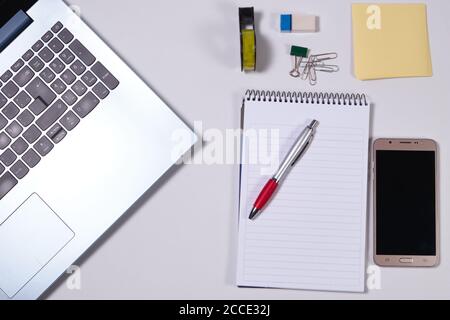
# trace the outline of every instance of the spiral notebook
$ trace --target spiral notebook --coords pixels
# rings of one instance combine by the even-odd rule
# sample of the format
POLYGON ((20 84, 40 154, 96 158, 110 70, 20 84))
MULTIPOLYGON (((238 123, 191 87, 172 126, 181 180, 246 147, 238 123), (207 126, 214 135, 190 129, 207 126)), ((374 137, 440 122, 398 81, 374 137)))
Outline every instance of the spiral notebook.
POLYGON ((242 112, 242 122, 243 130, 240 181, 239 222, 239 236, 237 285, 245 287, 283 288, 328 291, 363 292, 365 287, 366 234, 368 180, 368 164, 370 113, 370 105, 365 95, 314 93, 292 93, 251 91, 246 94, 242 112), (320 122, 316 135, 307 153, 296 165, 282 184, 278 192, 258 219, 250 221, 248 217, 255 199, 265 183, 278 168, 279 161, 283 159, 301 132, 313 118, 320 122), (258 137, 259 142, 255 143, 254 136, 258 137))

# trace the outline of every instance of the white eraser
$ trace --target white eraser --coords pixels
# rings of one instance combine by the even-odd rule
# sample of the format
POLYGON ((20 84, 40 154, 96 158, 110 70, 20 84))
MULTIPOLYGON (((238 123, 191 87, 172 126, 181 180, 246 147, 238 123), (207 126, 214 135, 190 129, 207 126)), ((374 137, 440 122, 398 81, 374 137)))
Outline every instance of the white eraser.
POLYGON ((317 24, 317 16, 307 15, 292 15, 292 32, 316 32, 318 31, 317 24))

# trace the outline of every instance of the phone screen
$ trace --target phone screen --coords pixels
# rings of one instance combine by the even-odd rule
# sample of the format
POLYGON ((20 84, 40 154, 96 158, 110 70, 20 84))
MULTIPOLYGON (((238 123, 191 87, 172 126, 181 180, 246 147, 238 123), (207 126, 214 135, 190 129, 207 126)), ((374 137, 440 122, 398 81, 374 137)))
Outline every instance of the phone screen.
POLYGON ((399 151, 377 150, 376 155, 376 227, 377 255, 432 256, 436 255, 436 159, 436 153, 432 151, 399 151))

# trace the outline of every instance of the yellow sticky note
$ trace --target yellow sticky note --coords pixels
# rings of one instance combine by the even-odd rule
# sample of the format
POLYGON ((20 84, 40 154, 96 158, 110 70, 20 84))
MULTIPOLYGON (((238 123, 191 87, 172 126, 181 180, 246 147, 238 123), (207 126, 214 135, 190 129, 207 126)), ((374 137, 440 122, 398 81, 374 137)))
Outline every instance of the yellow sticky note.
POLYGON ((361 80, 406 77, 427 77, 432 76, 432 66, 428 36, 427 17, 427 9, 425 4, 353 4, 352 8, 355 76, 361 80))

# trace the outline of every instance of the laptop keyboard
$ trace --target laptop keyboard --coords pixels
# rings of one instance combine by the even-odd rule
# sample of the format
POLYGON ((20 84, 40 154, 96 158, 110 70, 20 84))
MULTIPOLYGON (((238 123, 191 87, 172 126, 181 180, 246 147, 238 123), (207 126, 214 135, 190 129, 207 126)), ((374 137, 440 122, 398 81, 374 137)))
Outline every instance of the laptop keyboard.
POLYGON ((42 158, 46 156, 92 111, 119 85, 119 81, 108 70, 68 29, 58 22, 47 32, 9 69, 0 76, 0 200, 6 196, 29 172, 39 164, 42 158))

